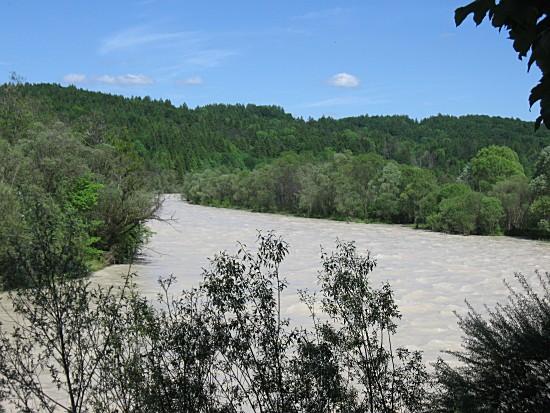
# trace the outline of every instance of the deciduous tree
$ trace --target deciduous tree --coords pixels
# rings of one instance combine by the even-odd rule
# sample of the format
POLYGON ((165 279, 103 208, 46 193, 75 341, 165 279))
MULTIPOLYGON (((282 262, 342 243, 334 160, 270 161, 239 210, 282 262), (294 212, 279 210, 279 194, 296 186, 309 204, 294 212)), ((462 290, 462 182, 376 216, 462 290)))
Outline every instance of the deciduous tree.
POLYGON ((493 185, 514 175, 524 176, 524 172, 523 167, 519 161, 518 154, 506 147, 492 145, 486 148, 479 150, 475 157, 470 162, 470 169, 472 181, 474 188, 485 192, 489 191, 493 185))

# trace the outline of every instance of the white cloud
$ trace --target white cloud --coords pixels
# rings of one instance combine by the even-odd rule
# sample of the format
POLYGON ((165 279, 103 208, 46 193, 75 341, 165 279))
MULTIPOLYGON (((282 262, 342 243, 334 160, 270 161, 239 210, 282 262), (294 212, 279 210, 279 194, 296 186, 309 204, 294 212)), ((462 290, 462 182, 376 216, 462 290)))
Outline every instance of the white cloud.
POLYGON ((360 81, 356 76, 346 73, 340 73, 333 76, 328 80, 329 84, 336 87, 351 88, 359 86, 360 81))
POLYGON ((142 85, 153 84, 154 80, 148 76, 142 75, 138 75, 129 74, 125 75, 119 76, 104 75, 96 79, 100 82, 104 83, 116 85, 142 85))
POLYGON ((178 80, 175 83, 179 85, 186 85, 184 86, 191 85, 200 85, 203 83, 203 79, 202 78, 197 76, 198 77, 192 77, 184 79, 178 80))
POLYGON ((299 107, 304 108, 319 108, 326 107, 343 106, 348 105, 350 106, 365 105, 382 104, 391 103, 391 100, 385 99, 375 99, 367 97, 353 96, 347 96, 349 97, 344 97, 328 99, 314 102, 306 103, 299 106, 299 107))
POLYGON ((102 43, 100 47, 100 52, 104 54, 117 50, 126 49, 159 42, 167 43, 165 42, 172 41, 185 40, 188 42, 195 43, 199 40, 193 38, 195 33, 177 32, 150 32, 143 28, 133 28, 118 33, 110 37, 103 39, 102 43))
POLYGON ((86 75, 82 74, 79 74, 71 73, 64 76, 63 76, 62 80, 64 83, 75 84, 86 83, 88 79, 86 75))

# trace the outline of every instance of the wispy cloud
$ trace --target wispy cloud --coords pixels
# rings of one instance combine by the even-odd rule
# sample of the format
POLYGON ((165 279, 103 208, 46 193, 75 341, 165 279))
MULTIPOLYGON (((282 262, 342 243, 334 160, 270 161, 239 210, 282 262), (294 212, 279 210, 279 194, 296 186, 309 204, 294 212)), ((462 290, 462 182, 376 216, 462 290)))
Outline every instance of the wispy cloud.
POLYGON ((87 83, 88 81, 88 77, 83 74, 79 74, 71 73, 64 76, 63 76, 62 80, 64 83, 73 84, 78 84, 87 83))
POLYGON ((103 54, 106 54, 115 51, 144 46, 147 46, 161 42, 165 43, 169 42, 184 41, 188 43, 198 43, 200 40, 196 38, 196 33, 188 32, 155 32, 143 27, 138 27, 122 31, 102 40, 99 51, 103 54))
POLYGON ((347 73, 340 73, 331 77, 328 81, 329 84, 336 87, 351 88, 358 87, 360 83, 359 79, 355 76, 347 73))
POLYGON ((191 77, 184 79, 177 80, 174 82, 178 85, 188 86, 199 85, 203 84, 203 80, 202 77, 191 77))
POLYGON ((220 34, 208 34, 190 31, 168 31, 156 30, 150 27, 134 27, 117 33, 103 40, 98 51, 104 55, 109 54, 128 55, 137 54, 141 57, 147 55, 151 59, 159 58, 155 62, 156 67, 170 67, 179 66, 181 70, 190 66, 213 67, 220 65, 224 59, 238 54, 229 49, 210 47, 209 43, 216 41, 216 37, 220 37, 220 34))
POLYGON ((126 86, 139 85, 149 85, 155 83, 154 79, 148 76, 141 74, 111 75, 107 74, 100 76, 82 74, 70 73, 63 76, 62 81, 63 83, 72 84, 87 84, 100 83, 114 85, 122 85, 126 86))
POLYGON ((307 108, 323 107, 336 106, 346 105, 358 103, 357 99, 345 98, 331 98, 333 99, 329 99, 308 103, 302 105, 302 107, 307 108))
POLYGON ((216 66, 224 59, 228 57, 236 55, 236 53, 228 50, 203 50, 205 51, 200 51, 192 55, 186 59, 188 63, 206 67, 212 67, 216 66))
POLYGON ((127 74, 127 75, 116 76, 106 75, 101 76, 97 78, 97 82, 104 83, 114 85, 146 85, 153 84, 154 80, 148 76, 142 75, 127 74))
POLYGON ((305 108, 312 108, 331 107, 335 106, 356 105, 367 105, 375 104, 388 103, 390 100, 375 100, 370 98, 364 97, 343 97, 327 99, 314 102, 306 103, 298 107, 305 108))
POLYGON ((306 15, 298 16, 294 17, 294 19, 299 20, 305 20, 322 19, 339 17, 346 13, 346 10, 340 7, 336 7, 336 8, 314 11, 304 14, 306 15))

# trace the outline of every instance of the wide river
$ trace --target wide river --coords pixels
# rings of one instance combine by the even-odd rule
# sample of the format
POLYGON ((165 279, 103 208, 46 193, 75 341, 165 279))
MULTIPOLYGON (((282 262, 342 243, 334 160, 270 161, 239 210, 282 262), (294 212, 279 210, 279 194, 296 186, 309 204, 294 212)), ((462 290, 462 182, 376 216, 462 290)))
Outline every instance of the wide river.
MULTIPOLYGON (((418 230, 396 225, 362 224, 300 218, 190 205, 175 196, 167 196, 160 214, 165 221, 154 221, 149 224, 155 234, 145 249, 143 259, 131 269, 139 274, 136 280, 141 293, 155 301, 159 289, 157 278, 173 274, 178 280, 173 291, 175 296, 184 288, 198 285, 201 281, 202 269, 209 266, 208 258, 223 250, 235 253, 238 240, 254 251, 257 231, 273 231, 284 238, 290 245, 290 253, 280 269, 290 284, 283 297, 284 313, 296 325, 311 326, 307 310, 299 301, 297 289, 307 289, 312 292, 317 289, 316 278, 321 265, 320 256, 321 247, 328 251, 334 250, 336 240, 355 241, 358 251, 364 255, 368 250, 377 261, 377 266, 372 273, 372 283, 376 286, 386 281, 392 285, 402 318, 398 323, 398 330, 393 343, 424 351, 424 360, 431 364, 440 356, 453 363, 448 355, 442 354, 441 350, 455 350, 460 348, 461 334, 454 311, 461 315, 467 312, 466 299, 478 310, 483 311, 483 303, 493 307, 497 302, 506 303, 508 293, 503 278, 515 285, 514 273, 519 271, 535 280, 535 270, 550 271, 550 243, 504 237, 455 236, 418 230)), ((129 268, 119 264, 94 273, 93 280, 102 285, 120 285, 129 268)), ((3 309, 9 311, 0 315, 6 327, 10 326, 9 302, 3 301, 3 309)), ((55 392, 49 380, 44 380, 45 388, 50 392, 55 392)))
MULTIPOLYGON (((376 286, 386 281, 392 285, 402 318, 399 322, 395 341, 410 348, 423 350, 425 361, 434 362, 443 350, 459 349, 462 335, 454 311, 461 315, 467 312, 466 300, 482 312, 484 303, 493 307, 497 302, 506 303, 508 293, 503 278, 515 285, 514 272, 521 272, 533 279, 535 270, 550 271, 550 243, 506 237, 456 236, 419 230, 397 225, 351 223, 301 218, 190 205, 175 196, 168 196, 159 215, 169 222, 151 222, 150 226, 155 233, 144 252, 144 259, 132 269, 138 272, 137 283, 141 292, 154 300, 159 290, 157 282, 159 277, 173 274, 178 281, 173 292, 201 283, 202 269, 209 266, 208 258, 223 250, 235 253, 238 240, 254 251, 257 232, 273 230, 290 244, 290 252, 280 270, 290 283, 283 298, 284 313, 296 324, 310 325, 307 311, 298 298, 297 289, 317 290, 316 277, 321 266, 320 255, 321 247, 328 251, 334 250, 336 239, 355 242, 359 253, 371 252, 371 256, 377 260, 377 266, 372 273, 372 283, 376 286)), ((96 273, 95 277, 98 282, 105 285, 118 282, 127 270, 126 266, 112 266, 96 273)))

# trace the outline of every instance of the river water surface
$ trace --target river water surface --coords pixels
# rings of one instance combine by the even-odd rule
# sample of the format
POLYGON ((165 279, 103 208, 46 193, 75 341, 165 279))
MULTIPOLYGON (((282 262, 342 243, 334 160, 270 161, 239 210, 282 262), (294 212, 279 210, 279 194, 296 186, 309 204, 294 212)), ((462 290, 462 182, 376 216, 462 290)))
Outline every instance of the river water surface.
MULTIPOLYGON (((351 223, 301 218, 191 205, 174 196, 167 196, 160 214, 167 222, 154 221, 150 225, 155 233, 144 252, 144 258, 132 269, 138 272, 137 283, 141 292, 154 300, 159 290, 157 282, 158 277, 174 274, 178 281, 173 292, 200 284, 202 269, 209 266, 208 259, 223 249, 235 254, 238 240, 254 250, 257 231, 273 231, 284 238, 290 245, 290 252, 280 270, 290 284, 283 298, 284 313, 296 324, 310 325, 307 309, 299 301, 297 289, 315 290, 317 273, 321 266, 320 255, 321 247, 328 251, 334 250, 336 239, 355 242, 359 253, 364 254, 369 251, 378 264, 372 274, 372 282, 376 286, 387 280, 391 285, 402 316, 395 339, 398 344, 423 351, 426 362, 434 362, 443 350, 457 350, 460 346, 461 334, 454 311, 464 315, 467 311, 466 298, 476 309, 483 310, 483 303, 493 307, 497 302, 505 303, 508 291, 502 280, 514 282, 514 272, 520 272, 534 279, 534 270, 550 271, 550 243, 506 237, 459 236, 424 231, 396 225, 351 223)), ((118 283, 127 270, 126 266, 112 266, 96 273, 94 278, 101 284, 118 283)))

